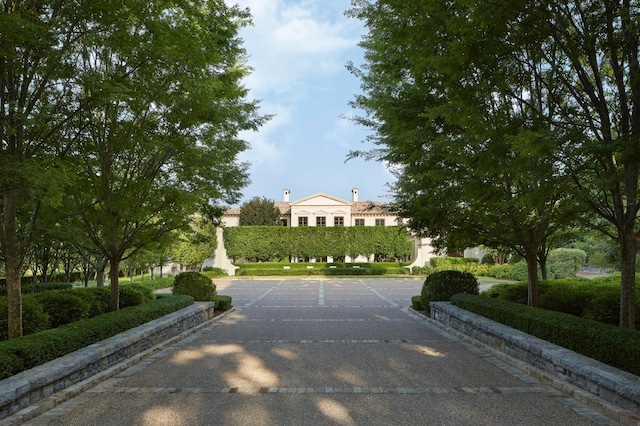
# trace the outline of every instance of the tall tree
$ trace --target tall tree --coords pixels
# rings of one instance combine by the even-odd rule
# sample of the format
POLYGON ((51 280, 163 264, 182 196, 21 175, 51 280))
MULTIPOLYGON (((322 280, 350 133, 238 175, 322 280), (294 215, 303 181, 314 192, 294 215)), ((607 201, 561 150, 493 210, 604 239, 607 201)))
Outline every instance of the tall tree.
POLYGON ((99 26, 99 18, 104 5, 102 1, 17 1, 0 1, 0 184, 2 195, 0 202, 0 246, 5 264, 9 305, 9 338, 22 336, 22 303, 20 285, 20 277, 24 259, 38 225, 38 215, 42 204, 58 204, 65 185, 74 177, 64 160, 72 146, 74 129, 64 130, 79 110, 74 94, 74 65, 78 59, 75 47, 86 34, 99 26))
MULTIPOLYGON (((575 204, 566 190, 569 180, 560 163, 548 154, 550 141, 562 138, 563 133, 547 124, 526 102, 514 102, 497 89, 529 91, 540 104, 548 105, 548 99, 534 91, 538 78, 523 80, 529 64, 513 57, 504 71, 496 75, 495 65, 504 55, 503 42, 508 34, 499 16, 490 21, 477 14, 478 2, 469 1, 449 2, 354 1, 350 14, 364 21, 369 30, 360 45, 365 49, 365 64, 359 69, 351 65, 351 69, 361 80, 364 94, 357 96, 352 105, 368 114, 356 120, 374 131, 370 139, 379 147, 367 152, 354 152, 349 155, 381 160, 396 166, 398 178, 393 187, 394 202, 402 216, 409 218, 409 226, 422 235, 430 236, 439 247, 454 250, 480 244, 496 247, 509 247, 527 259, 529 284, 529 304, 537 304, 537 262, 544 262, 551 238, 574 220, 575 204)), ((506 17, 515 10, 511 7, 506 7, 506 17)))
POLYGON ((243 65, 244 53, 237 31, 249 20, 248 12, 227 5, 222 1, 196 1, 168 0, 153 2, 131 0, 123 7, 110 11, 108 25, 103 22, 103 29, 79 45, 83 59, 79 70, 84 89, 83 110, 78 125, 85 129, 75 154, 78 166, 77 184, 71 194, 89 238, 110 263, 111 309, 117 311, 119 304, 119 263, 142 247, 174 230, 186 227, 199 206, 218 200, 236 202, 239 190, 247 181, 246 166, 238 162, 237 154, 247 148, 247 144, 238 138, 238 131, 257 128, 264 118, 257 115, 257 104, 246 99, 247 91, 240 83, 249 70, 243 65))
POLYGON ((239 222, 239 226, 273 226, 278 225, 281 213, 279 209, 275 205, 273 200, 270 200, 265 197, 255 197, 241 205, 240 209, 239 222))

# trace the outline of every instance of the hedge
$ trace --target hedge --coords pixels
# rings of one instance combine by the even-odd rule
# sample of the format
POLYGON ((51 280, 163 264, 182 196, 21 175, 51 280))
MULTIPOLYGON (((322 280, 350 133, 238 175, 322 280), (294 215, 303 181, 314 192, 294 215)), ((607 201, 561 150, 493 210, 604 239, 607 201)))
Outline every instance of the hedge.
POLYGON ((640 332, 636 330, 623 328, 559 312, 526 306, 516 303, 495 299, 480 295, 458 294, 450 299, 454 305, 539 338, 600 361, 606 364, 629 372, 636 375, 640 375, 640 332))
MULTIPOLYGON (((614 325, 619 325, 620 276, 611 276, 591 279, 573 277, 560 280, 541 280, 538 285, 539 297, 539 307, 599 321, 614 325)), ((528 283, 523 281, 511 284, 496 284, 482 294, 490 297, 527 305, 528 283)), ((640 330, 640 276, 636 281, 636 325, 640 330)))
MULTIPOLYGON (((71 283, 57 282, 51 282, 47 283, 39 283, 21 284, 21 294, 27 294, 42 293, 54 290, 61 290, 70 289, 74 287, 71 283)), ((7 287, 0 287, 0 296, 7 296, 7 287)))
POLYGON ((235 259, 245 259, 253 261, 287 260, 299 257, 339 257, 347 255, 354 257, 360 255, 368 256, 376 254, 391 258, 401 258, 409 256, 412 250, 412 245, 407 230, 402 227, 393 226, 385 227, 288 227, 270 226, 241 226, 224 228, 224 242, 228 257, 235 259))
POLYGON ((20 372, 37 366, 82 348, 181 309, 193 304, 193 297, 178 295, 161 296, 156 300, 137 306, 123 309, 65 325, 56 329, 47 330, 19 338, 0 342, 0 379, 4 379, 20 372))

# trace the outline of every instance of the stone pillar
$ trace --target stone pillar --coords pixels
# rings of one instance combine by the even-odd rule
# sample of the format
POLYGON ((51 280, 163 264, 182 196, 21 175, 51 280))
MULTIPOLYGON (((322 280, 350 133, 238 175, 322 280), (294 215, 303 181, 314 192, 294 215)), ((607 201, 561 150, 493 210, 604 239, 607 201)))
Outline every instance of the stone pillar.
POLYGON ((235 271, 240 268, 231 263, 227 256, 226 250, 224 246, 223 231, 222 227, 216 228, 217 247, 215 251, 214 263, 214 267, 220 268, 227 271, 229 276, 235 276, 235 271))

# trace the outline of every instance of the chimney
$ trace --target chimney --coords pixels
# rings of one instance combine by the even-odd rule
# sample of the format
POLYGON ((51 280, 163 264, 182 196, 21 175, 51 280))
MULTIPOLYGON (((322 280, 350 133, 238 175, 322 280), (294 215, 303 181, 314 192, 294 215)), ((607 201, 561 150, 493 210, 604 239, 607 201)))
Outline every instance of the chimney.
POLYGON ((353 202, 357 202, 358 200, 358 188, 353 188, 352 191, 352 200, 353 202))
POLYGON ((290 200, 290 190, 288 189, 284 189, 284 195, 283 193, 284 198, 284 202, 289 202, 290 200))

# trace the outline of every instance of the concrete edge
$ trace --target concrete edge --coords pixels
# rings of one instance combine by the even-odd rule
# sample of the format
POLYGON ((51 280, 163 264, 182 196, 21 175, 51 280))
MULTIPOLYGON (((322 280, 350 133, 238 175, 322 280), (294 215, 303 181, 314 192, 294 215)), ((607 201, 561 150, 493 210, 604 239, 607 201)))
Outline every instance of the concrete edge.
POLYGON ((491 320, 454 306, 449 302, 431 302, 431 314, 436 318, 429 318, 408 307, 412 312, 423 317, 427 322, 451 334, 457 338, 473 345, 562 392, 623 425, 640 426, 640 377, 613 367, 491 320))
POLYGON ((197 302, 190 306, 81 349, 54 360, 0 381, 0 426, 15 425, 25 422, 45 412, 162 350, 167 347, 207 327, 212 323, 235 311, 235 307, 214 317, 213 303, 197 302))

